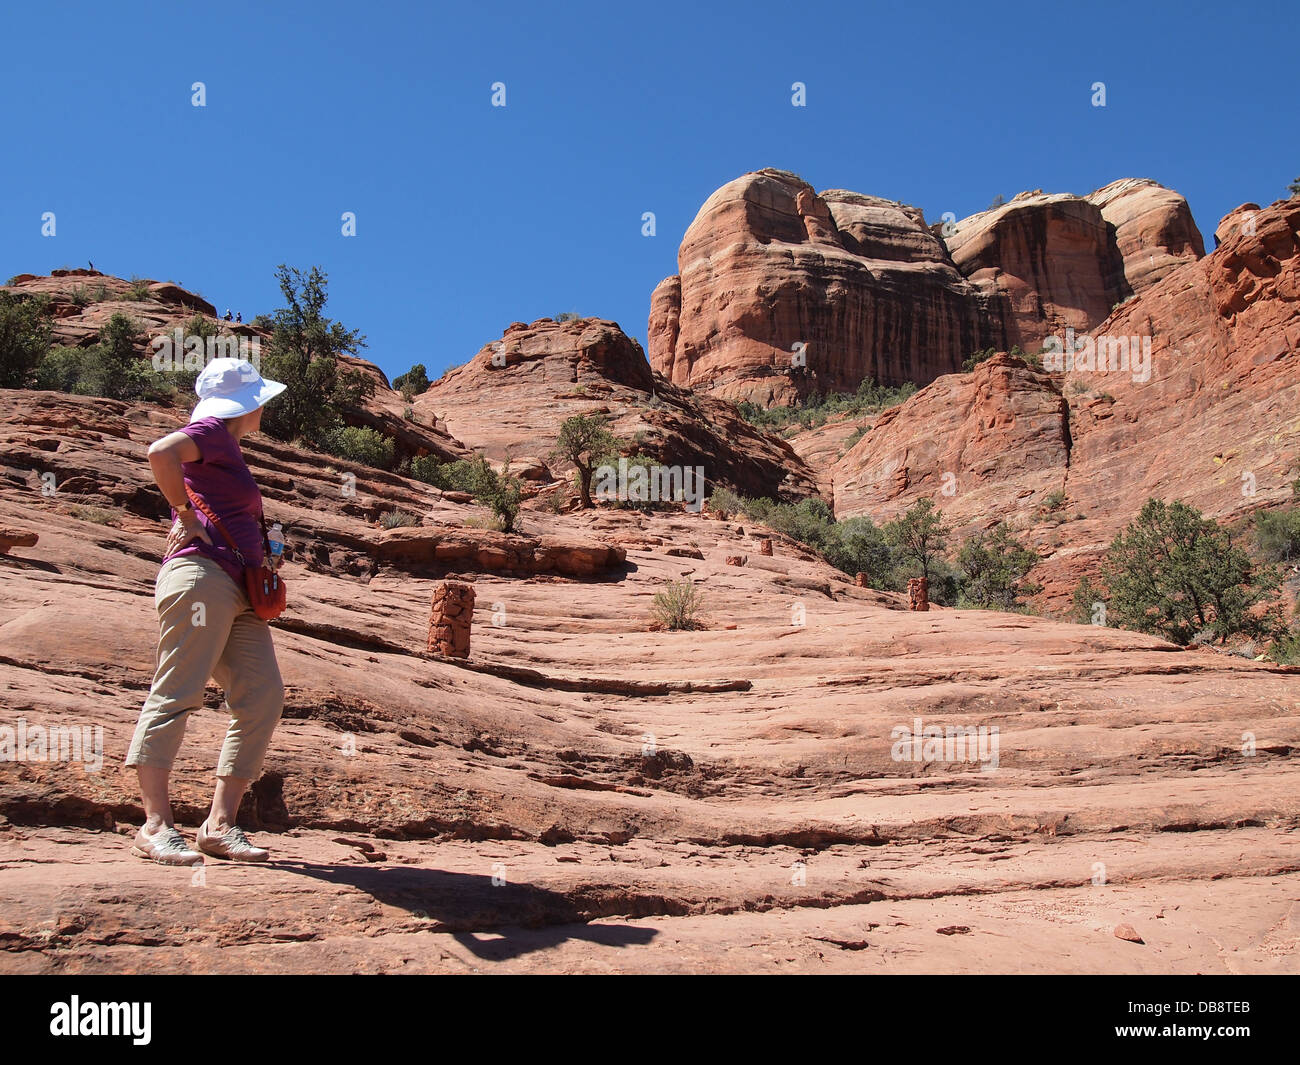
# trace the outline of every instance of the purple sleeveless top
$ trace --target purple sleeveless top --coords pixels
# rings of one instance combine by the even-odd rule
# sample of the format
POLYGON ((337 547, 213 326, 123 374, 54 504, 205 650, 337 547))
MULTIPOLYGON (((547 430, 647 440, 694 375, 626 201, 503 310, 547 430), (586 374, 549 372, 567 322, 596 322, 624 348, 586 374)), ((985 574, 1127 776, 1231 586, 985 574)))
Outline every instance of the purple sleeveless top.
MULTIPOLYGON (((200 460, 181 464, 185 482, 219 518, 250 566, 260 565, 263 560, 263 541, 259 518, 262 513, 262 502, 259 489, 245 461, 239 445, 220 418, 206 416, 179 429, 194 441, 200 452, 200 460)), ((244 586, 242 567, 221 533, 202 512, 194 508, 200 523, 212 540, 212 546, 196 540, 164 559, 199 554, 217 561, 240 587, 244 586)), ((178 513, 172 509, 172 521, 178 513)))

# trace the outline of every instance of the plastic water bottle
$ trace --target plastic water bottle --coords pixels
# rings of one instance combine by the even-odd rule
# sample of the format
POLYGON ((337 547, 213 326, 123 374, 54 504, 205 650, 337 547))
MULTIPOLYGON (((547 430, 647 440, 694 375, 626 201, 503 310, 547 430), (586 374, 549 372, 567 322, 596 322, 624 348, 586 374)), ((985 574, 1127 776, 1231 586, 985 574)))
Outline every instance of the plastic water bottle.
POLYGON ((281 563, 285 543, 282 525, 277 522, 268 530, 268 540, 271 556, 271 569, 278 569, 281 563))

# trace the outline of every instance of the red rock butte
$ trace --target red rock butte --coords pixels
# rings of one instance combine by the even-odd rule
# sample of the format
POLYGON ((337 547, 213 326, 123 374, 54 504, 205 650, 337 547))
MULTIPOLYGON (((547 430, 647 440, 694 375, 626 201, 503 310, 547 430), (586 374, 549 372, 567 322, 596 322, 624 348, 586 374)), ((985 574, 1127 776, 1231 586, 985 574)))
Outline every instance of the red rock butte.
POLYGON ((1150 180, 1120 180, 1084 197, 1032 192, 964 220, 927 226, 920 210, 897 202, 839 189, 818 193, 794 174, 767 168, 730 181, 706 200, 681 240, 677 274, 662 281, 651 296, 648 338, 650 365, 675 384, 761 404, 785 403, 813 391, 853 390, 867 377, 891 386, 910 381, 923 385, 960 366, 976 350, 1021 348, 1036 352, 1046 337, 1071 326, 1080 332, 1094 327, 1120 302, 1205 252, 1185 199, 1150 180))

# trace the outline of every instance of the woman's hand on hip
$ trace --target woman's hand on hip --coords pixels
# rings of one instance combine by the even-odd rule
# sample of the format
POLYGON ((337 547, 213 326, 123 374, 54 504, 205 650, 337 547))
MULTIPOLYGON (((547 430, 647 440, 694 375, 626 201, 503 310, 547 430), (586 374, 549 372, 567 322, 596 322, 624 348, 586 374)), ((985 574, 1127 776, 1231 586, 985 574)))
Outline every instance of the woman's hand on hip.
POLYGON ((163 557, 167 557, 197 539, 211 545, 212 541, 196 515, 191 511, 186 511, 179 516, 174 523, 166 539, 163 557))

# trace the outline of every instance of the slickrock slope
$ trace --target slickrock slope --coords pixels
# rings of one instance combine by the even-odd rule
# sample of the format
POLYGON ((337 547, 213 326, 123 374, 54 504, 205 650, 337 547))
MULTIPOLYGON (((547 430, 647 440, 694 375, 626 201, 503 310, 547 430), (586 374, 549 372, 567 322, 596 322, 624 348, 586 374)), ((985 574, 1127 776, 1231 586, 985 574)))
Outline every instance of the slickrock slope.
MULTIPOLYGON (((56 762, 0 763, 0 970, 7 972, 950 971, 1295 972, 1300 809, 1292 762, 1300 740, 1300 671, 1174 647, 1136 634, 995 613, 903 610, 902 598, 857 588, 778 535, 774 557, 759 557, 755 528, 684 513, 524 511, 522 538, 625 550, 588 578, 503 569, 490 534, 463 525, 479 508, 453 506, 425 486, 388 475, 360 475, 352 498, 319 456, 250 438, 246 449, 273 516, 288 526, 290 611, 272 626, 287 690, 286 714, 242 817, 274 855, 265 868, 210 862, 200 876, 130 858, 127 844, 142 811, 122 759, 154 666, 153 580, 165 530, 147 483, 146 444, 178 421, 177 413, 76 397, 0 392, 0 525, 39 529, 40 542, 0 558, 0 724, 102 726, 103 768, 56 762), (432 590, 451 566, 477 590, 472 655, 464 665, 423 653, 432 590), (894 760, 897 731, 916 720, 999 729, 994 762, 894 760), (695 633, 649 632, 649 600, 663 581, 688 575, 705 589, 707 629, 695 633), (449 561, 405 549, 422 535, 479 545, 449 561), (393 505, 421 514, 421 529, 381 532, 371 519, 393 505), (1121 922, 1139 930, 1142 946, 1112 935, 1121 922), (41 495, 42 472, 56 473, 57 494, 41 495)), ((216 690, 194 716, 173 779, 178 822, 190 838, 210 799, 211 772, 225 720, 216 690)))
POLYGON ((793 500, 817 492, 814 473, 784 441, 760 431, 740 417, 733 404, 676 387, 652 373, 641 346, 613 322, 592 318, 563 322, 548 319, 509 325, 501 339, 485 345, 468 364, 453 368, 415 400, 415 410, 427 419, 436 418, 464 443, 499 461, 510 455, 514 470, 546 468, 562 421, 576 414, 604 414, 612 431, 667 465, 702 466, 709 485, 726 483, 749 495, 793 500))
POLYGON ((1115 304, 1152 284, 1176 267, 1205 254, 1185 199, 1149 180, 1124 179, 1084 197, 1035 191, 949 226, 927 224, 914 207, 846 190, 815 191, 806 182, 784 171, 765 169, 736 178, 709 197, 684 235, 678 255, 679 273, 663 281, 652 294, 648 332, 650 364, 673 382, 737 400, 786 404, 812 391, 853 390, 868 375, 884 384, 925 383, 959 368, 970 353, 986 348, 1038 350, 1045 337, 1068 326, 1083 331, 1103 321, 1115 304), (801 343, 805 366, 792 359, 792 350, 801 343))
POLYGON ((969 373, 941 378, 877 420, 875 427, 841 460, 834 474, 836 514, 890 519, 922 495, 931 495, 962 532, 1003 519, 1012 521, 1047 558, 1036 574, 1052 607, 1059 607, 1113 538, 1150 497, 1184 500, 1222 521, 1289 500, 1300 454, 1300 200, 1291 199, 1257 212, 1252 233, 1235 226, 1211 255, 1183 265, 1127 301, 1092 332, 1094 337, 1150 339, 1150 379, 1137 364, 1044 374, 1009 356, 998 356, 969 373), (1060 489, 1066 494, 1062 505, 1044 510, 1048 495, 1060 489), (955 495, 941 495, 944 473, 954 474, 955 495))

